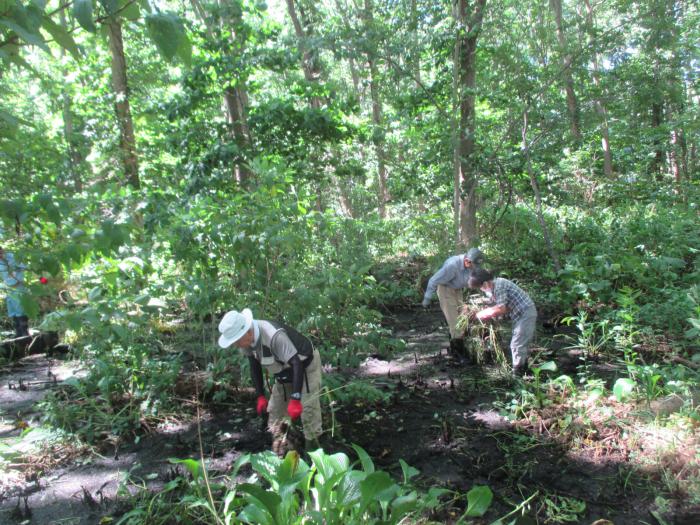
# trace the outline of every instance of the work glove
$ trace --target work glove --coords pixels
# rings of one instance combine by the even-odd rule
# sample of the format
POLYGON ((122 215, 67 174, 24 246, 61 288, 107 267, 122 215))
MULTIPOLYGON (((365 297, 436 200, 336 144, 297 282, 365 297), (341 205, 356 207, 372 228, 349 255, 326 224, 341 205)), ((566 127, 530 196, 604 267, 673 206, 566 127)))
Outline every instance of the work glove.
POLYGON ((257 399, 256 409, 258 415, 262 415, 262 413, 267 411, 268 403, 267 399, 264 395, 260 395, 257 399))
POLYGON ((288 414, 293 421, 298 418, 302 413, 303 409, 301 401, 295 399, 291 399, 288 404, 287 409, 288 414))

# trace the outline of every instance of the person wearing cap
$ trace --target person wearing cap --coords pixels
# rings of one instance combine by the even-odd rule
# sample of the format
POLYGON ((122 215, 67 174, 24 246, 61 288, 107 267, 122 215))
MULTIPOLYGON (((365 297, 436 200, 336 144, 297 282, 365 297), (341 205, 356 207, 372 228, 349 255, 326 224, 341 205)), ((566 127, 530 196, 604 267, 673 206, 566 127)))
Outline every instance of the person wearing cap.
POLYGON ((252 380, 257 396, 256 409, 259 416, 265 411, 269 412, 268 428, 273 429, 280 420, 287 416, 294 420, 301 418, 307 448, 318 447, 318 439, 322 432, 322 422, 320 400, 321 374, 322 369, 320 355, 309 339, 294 329, 280 322, 254 319, 251 310, 247 308, 240 312, 234 310, 226 313, 219 324, 219 344, 223 349, 235 344, 249 360, 252 380), (264 367, 275 379, 270 396, 269 403, 266 397, 262 371, 264 367))
POLYGON ((0 245, 0 277, 2 286, 7 292, 6 299, 6 303, 8 314, 13 322, 16 338, 29 336, 28 323, 28 318, 23 309, 20 300, 21 294, 26 291, 24 283, 24 274, 25 266, 16 262, 13 254, 5 251, 0 245))
POLYGON ((456 353, 463 353, 463 339, 457 328, 457 323, 463 303, 463 289, 467 287, 468 280, 473 270, 481 265, 483 261, 483 253, 477 248, 471 248, 467 253, 450 257, 446 260, 442 266, 429 280, 422 303, 423 308, 427 308, 436 292, 438 297, 440 306, 448 325, 450 337, 450 349, 456 353))
POLYGON ((514 376, 522 377, 527 369, 528 361, 529 345, 534 337, 537 313, 534 303, 527 293, 510 280, 502 278, 494 278, 493 273, 481 268, 474 270, 468 284, 470 288, 479 289, 488 297, 493 305, 474 313, 472 317, 483 322, 487 322, 505 316, 509 316, 513 322, 512 333, 510 344, 514 376))

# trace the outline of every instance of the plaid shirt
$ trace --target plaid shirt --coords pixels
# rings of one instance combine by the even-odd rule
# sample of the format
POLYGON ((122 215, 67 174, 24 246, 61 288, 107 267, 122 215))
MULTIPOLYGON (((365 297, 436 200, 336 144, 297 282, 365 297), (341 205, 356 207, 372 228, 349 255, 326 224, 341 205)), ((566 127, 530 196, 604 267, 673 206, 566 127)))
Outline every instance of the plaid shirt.
POLYGON ((534 309, 535 305, 529 296, 519 287, 515 283, 503 278, 495 278, 492 298, 492 302, 496 305, 504 305, 508 310, 508 314, 512 320, 516 320, 523 316, 530 308, 534 309))

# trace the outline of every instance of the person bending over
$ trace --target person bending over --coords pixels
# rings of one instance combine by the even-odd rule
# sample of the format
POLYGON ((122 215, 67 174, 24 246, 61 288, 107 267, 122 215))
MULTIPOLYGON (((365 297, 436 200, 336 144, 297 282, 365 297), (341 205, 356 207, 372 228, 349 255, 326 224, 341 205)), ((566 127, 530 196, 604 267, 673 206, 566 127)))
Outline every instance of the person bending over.
POLYGON ((463 289, 468 286, 468 281, 475 269, 480 267, 483 261, 483 253, 477 248, 471 248, 467 253, 450 257, 446 260, 442 266, 429 280, 422 303, 423 308, 428 307, 436 291, 438 296, 440 306, 448 325, 450 337, 450 348, 453 353, 461 354, 464 350, 463 338, 457 328, 457 323, 463 303, 463 289))
POLYGON ((534 303, 525 291, 510 280, 502 278, 494 278, 493 274, 485 269, 480 268, 474 270, 468 282, 470 288, 479 289, 489 298, 492 306, 474 313, 473 317, 483 322, 494 320, 508 315, 513 321, 512 336, 510 343, 510 348, 512 356, 513 375, 521 377, 527 371, 529 346, 534 336, 537 313, 534 303))
POLYGON ((257 395, 256 407, 258 415, 262 415, 266 410, 269 414, 268 429, 272 432, 278 422, 287 415, 293 420, 301 417, 307 449, 319 448, 318 439, 322 432, 322 419, 320 403, 321 371, 322 369, 320 355, 309 339, 294 329, 280 322, 254 319, 250 309, 246 308, 241 312, 233 310, 226 313, 219 324, 220 336, 218 342, 223 349, 235 344, 249 360, 252 381, 257 395), (266 396, 263 378, 263 367, 275 378, 269 401, 266 396))

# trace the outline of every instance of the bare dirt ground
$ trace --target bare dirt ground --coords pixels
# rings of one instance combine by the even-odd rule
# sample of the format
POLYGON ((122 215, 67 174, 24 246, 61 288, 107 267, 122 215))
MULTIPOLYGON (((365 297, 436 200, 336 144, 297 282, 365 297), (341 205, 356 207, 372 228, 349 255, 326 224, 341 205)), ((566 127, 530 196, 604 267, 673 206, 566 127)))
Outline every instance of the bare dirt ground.
MULTIPOLYGON (((663 509, 656 500, 663 472, 662 465, 636 469, 630 464, 630 453, 602 422, 589 443, 574 447, 560 438, 545 417, 509 421, 494 409, 494 399, 507 400, 516 383, 493 366, 472 366, 448 355, 447 329, 438 310, 421 311, 408 309, 388 314, 385 322, 395 336, 407 342, 406 350, 396 355, 370 355, 357 370, 327 369, 327 376, 335 375, 348 383, 361 378, 387 394, 384 402, 338 405, 332 418, 327 414, 324 447, 327 451, 345 451, 353 458, 352 443, 362 446, 374 459, 377 466, 400 477, 399 458, 421 471, 420 485, 439 486, 466 493, 473 485, 488 485, 494 493, 494 503, 485 517, 474 523, 490 523, 536 493, 525 511, 533 523, 567 522, 592 524, 597 520, 608 520, 616 525, 647 523, 665 525, 700 524, 700 509, 670 495, 663 509), (573 502, 584 502, 584 510, 570 508, 573 502)), ((34 470, 8 468, 2 475, 7 482, 0 486, 0 523, 96 525, 104 515, 118 516, 126 510, 119 504, 118 487, 128 488, 127 475, 155 490, 172 474, 173 466, 167 458, 199 457, 200 443, 213 475, 224 474, 241 454, 269 449, 272 441, 254 412, 252 393, 244 391, 223 404, 203 406, 199 427, 193 419, 168 420, 133 444, 108 444, 61 458, 61 451, 45 451, 56 460, 34 470)), ((0 402, 5 424, 0 430, 0 439, 19 435, 18 423, 36 417, 33 406, 50 384, 34 385, 21 392, 8 389, 9 382, 47 377, 48 367, 62 380, 77 372, 74 363, 58 362, 35 356, 3 371, 0 380, 0 402)), ((437 522, 454 523, 463 511, 463 499, 433 517, 437 522)), ((560 356, 562 368, 570 366, 564 355, 560 356)), ((548 334, 542 334, 539 343, 544 345, 548 334)))

